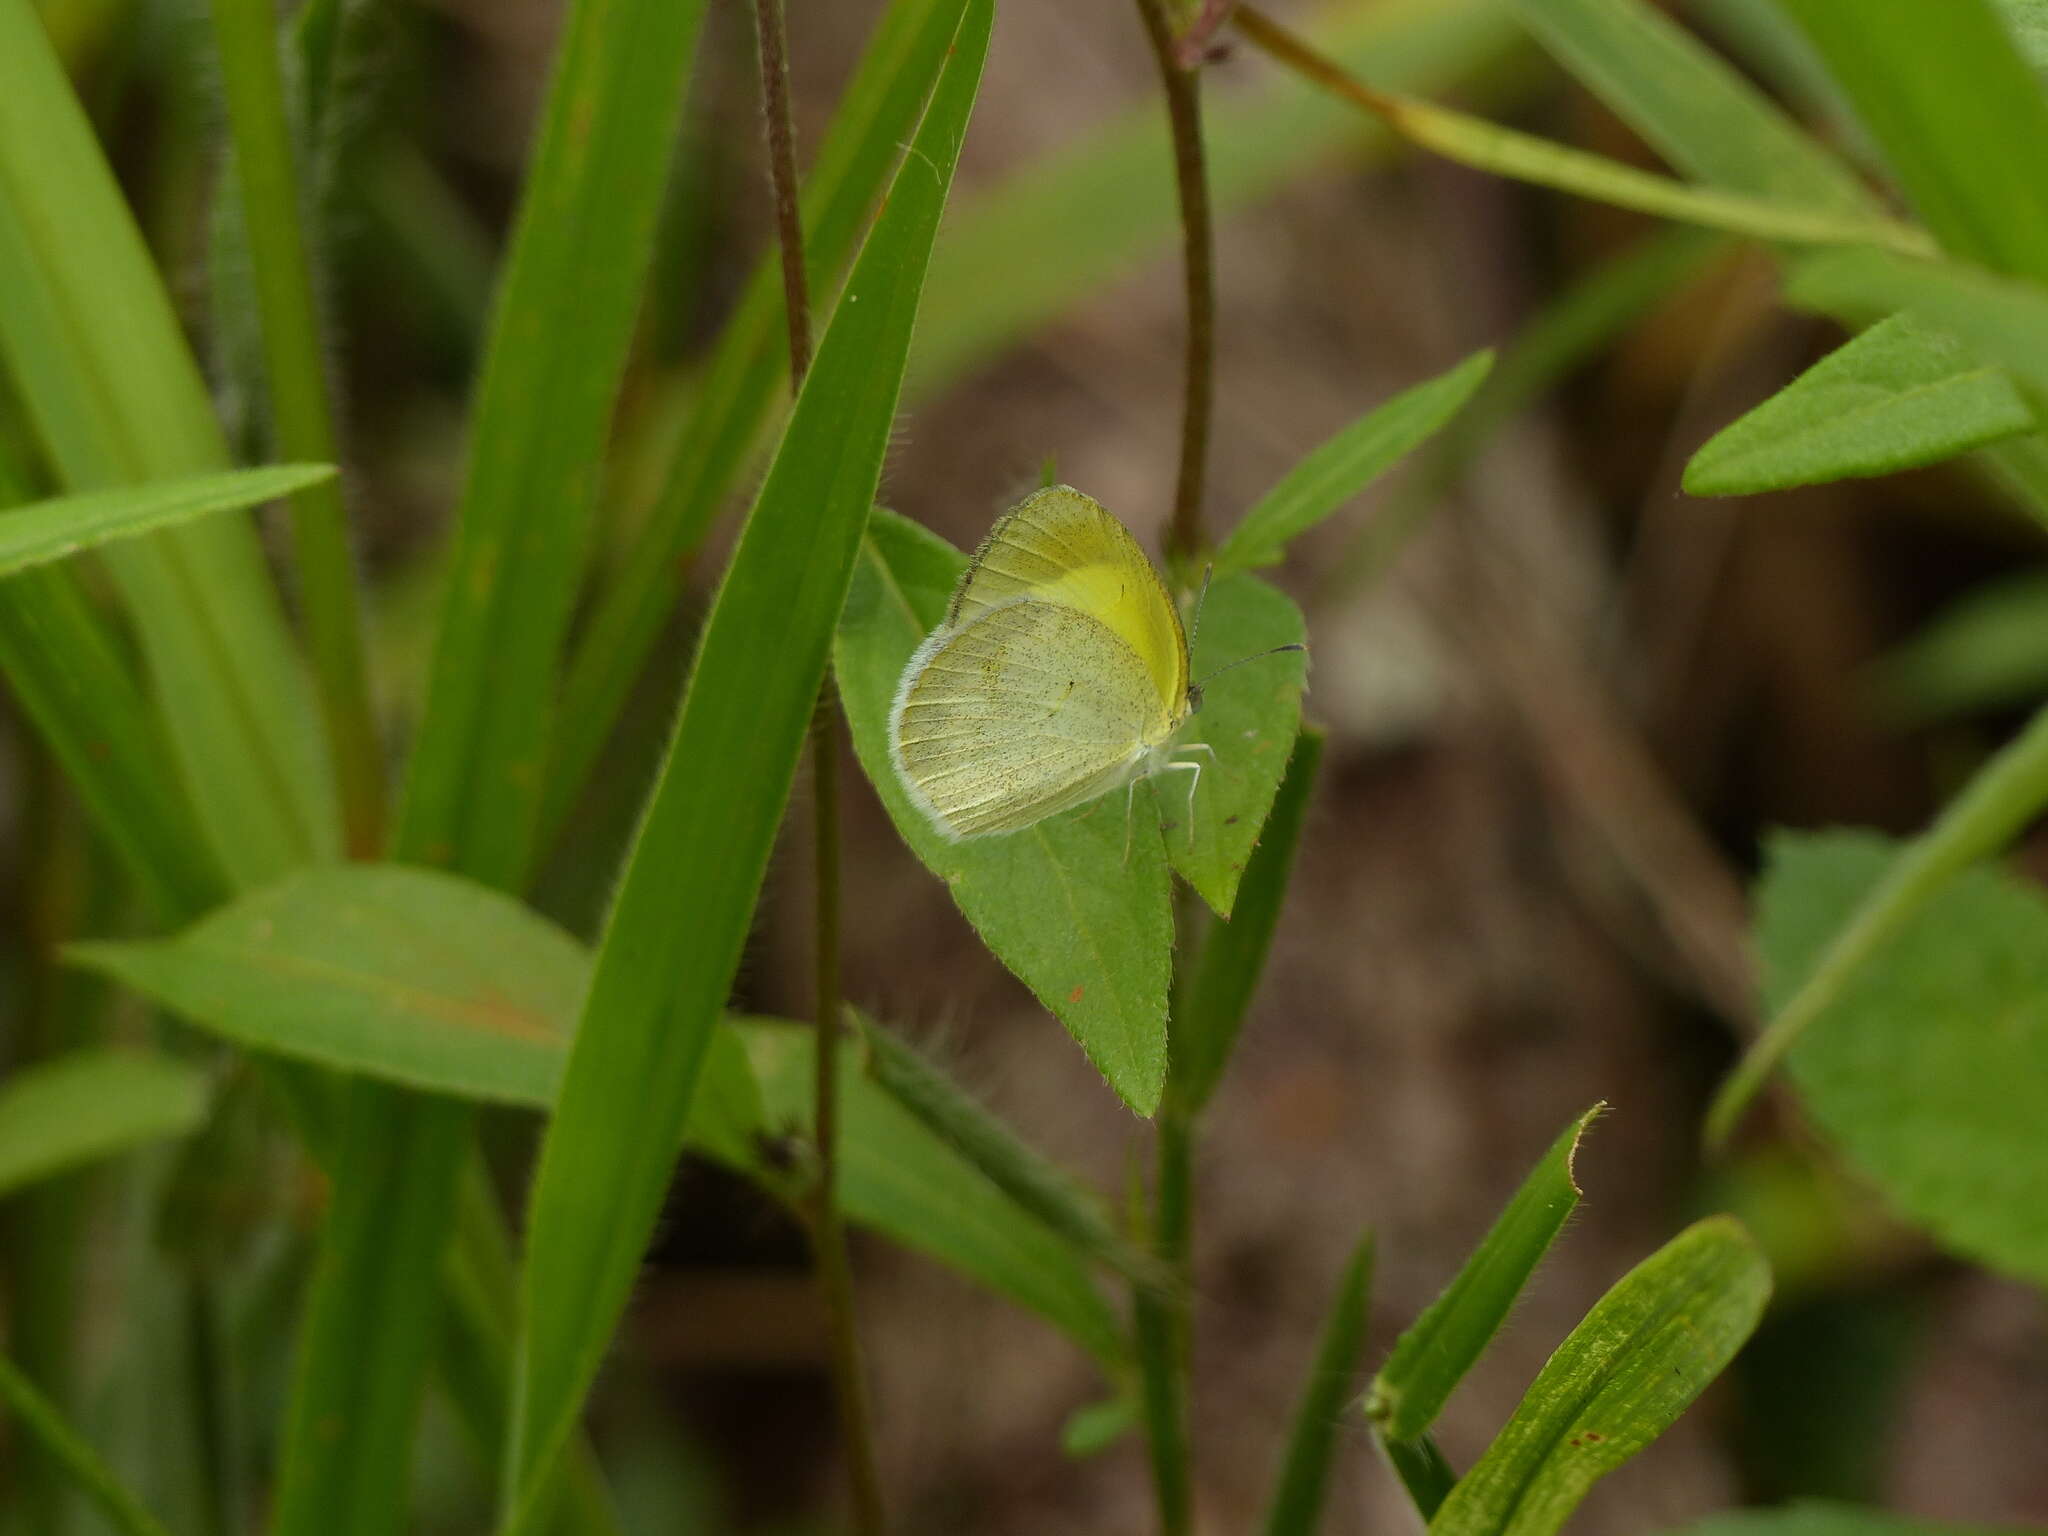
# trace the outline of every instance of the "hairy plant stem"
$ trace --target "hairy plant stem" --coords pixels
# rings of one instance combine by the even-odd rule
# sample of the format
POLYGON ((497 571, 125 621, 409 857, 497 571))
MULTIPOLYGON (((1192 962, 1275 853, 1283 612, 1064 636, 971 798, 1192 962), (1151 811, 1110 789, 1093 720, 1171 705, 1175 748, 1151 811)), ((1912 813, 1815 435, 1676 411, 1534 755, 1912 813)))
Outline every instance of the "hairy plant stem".
POLYGON ((1171 556, 1192 562, 1208 545, 1203 519, 1207 448, 1213 402, 1214 320, 1213 225, 1201 128, 1198 72, 1182 67, 1166 0, 1136 0, 1160 72, 1167 105, 1182 226, 1186 316, 1185 371, 1180 459, 1173 518, 1166 544, 1171 556))
MULTIPOLYGON (((817 1030, 814 1091, 815 1177, 808 1214, 817 1280, 827 1316, 831 1375, 846 1452, 855 1531, 861 1536, 882 1536, 885 1521, 858 1340, 851 1277, 838 1198, 838 1077, 843 1018, 840 969, 839 768, 841 727, 829 674, 816 700, 809 737, 812 772, 814 859, 814 996, 817 1030)), ((785 296, 792 392, 800 391, 813 349, 788 79, 787 40, 781 0, 754 0, 763 118, 785 296)))

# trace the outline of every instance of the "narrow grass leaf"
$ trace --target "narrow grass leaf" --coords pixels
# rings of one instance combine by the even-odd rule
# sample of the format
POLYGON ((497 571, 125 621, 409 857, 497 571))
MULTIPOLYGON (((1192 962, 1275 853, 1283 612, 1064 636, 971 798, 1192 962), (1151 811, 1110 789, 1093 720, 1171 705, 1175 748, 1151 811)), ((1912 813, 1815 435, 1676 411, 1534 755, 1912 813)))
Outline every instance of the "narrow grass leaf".
POLYGON ((1060 1447, 1063 1454, 1074 1460, 1086 1459, 1106 1451, 1137 1427, 1139 1409, 1133 1398, 1126 1394, 1097 1401, 1075 1411, 1063 1424, 1060 1437, 1060 1447))
POLYGON ((1166 1010, 1172 936, 1167 867, 1155 816, 1140 808, 1139 825, 1127 842, 1124 797, 1110 796, 1007 836, 949 843, 907 798, 888 755, 887 718, 898 680, 917 645, 940 622, 966 557, 917 525, 877 509, 842 614, 835 666, 852 742, 869 779, 907 844, 939 879, 987 945, 1065 1025, 1120 1097, 1142 1115, 1157 1109, 1166 1071, 1166 1010))
POLYGON ((1914 1518, 1879 1509, 1845 1503, 1800 1500, 1772 1508, 1738 1510, 1713 1515, 1684 1528, 1673 1536, 2027 1536, 2024 1528, 1963 1525, 1914 1518))
MULTIPOLYGON (((1179 234, 1165 114, 1154 100, 1135 105, 1105 125, 965 201, 935 255, 913 366, 912 392, 927 393, 987 360, 1169 247, 1179 234)), ((1390 133, 1359 121, 1356 112, 1288 79, 1250 91, 1214 94, 1204 103, 1210 197, 1219 220, 1244 210, 1291 179, 1341 152, 1352 166, 1384 160, 1398 145, 1390 133)), ((1520 41, 1507 0, 1389 0, 1364 7, 1338 4, 1307 29, 1322 50, 1348 68, 1387 87, 1424 95, 1466 84, 1501 62, 1520 41)))
POLYGON ((1604 1106, 1597 1105, 1570 1124, 1535 1167, 1448 1288, 1401 1337, 1375 1379, 1364 1406, 1368 1417, 1388 1441, 1412 1441, 1429 1429, 1452 1392, 1492 1340, 1576 1205, 1580 1194, 1573 1176, 1573 1162, 1580 1139, 1604 1106))
POLYGON ((1431 1536, 1549 1536, 1563 1524, 1593 1484, 1647 1446, 1670 1425, 1726 1365, 1755 1328, 1771 1288, 1769 1269, 1751 1237, 1730 1217, 1714 1217, 1693 1225, 1629 1273, 1608 1292, 1551 1357, 1507 1425, 1449 1495, 1430 1523, 1431 1536))
POLYGON ((1692 186, 1606 157, 1518 131, 1410 96, 1377 89, 1352 76, 1257 9, 1246 5, 1234 14, 1235 26, 1261 49, 1335 95, 1376 116, 1407 141, 1470 168, 1663 217, 1774 242, 1797 244, 1873 243, 1925 254, 1934 249, 1922 231, 1873 216, 1815 211, 1797 202, 1776 202, 1711 186, 1692 186))
POLYGON ((1120 1272, 1135 1284, 1154 1285, 1163 1282, 1156 1263, 1113 1225, 1101 1199, 1022 1140, 1012 1128, 886 1026, 869 1021, 862 1032, 868 1051, 868 1072, 877 1086, 1031 1215, 1072 1243, 1081 1253, 1120 1272))
MULTIPOLYGON (((1112 1372, 1128 1360, 1129 1344, 1087 1272, 1083 1249, 1051 1227, 873 1081, 848 1073, 840 1081, 841 1134, 839 1199, 848 1218, 929 1256, 1046 1318, 1112 1372)), ((777 1149, 808 1145, 813 1107, 814 1033, 802 1024, 748 1019, 737 1027, 760 1092, 763 1118, 758 1132, 741 1140, 715 1138, 702 1115, 692 1115, 689 1142, 751 1174, 794 1201, 802 1199, 806 1178, 782 1163, 777 1149)))
POLYGON ((588 971, 587 955, 570 936, 502 892, 451 874, 406 866, 357 864, 307 868, 231 903, 170 939, 72 945, 66 955, 241 1046, 446 1095, 548 1108, 552 1103, 588 971))
POLYGON ((0 513, 0 579, 77 553, 180 524, 212 513, 245 509, 334 478, 331 464, 284 465, 148 483, 43 500, 0 513))
POLYGON ((1363 1344, 1368 1321, 1374 1251, 1370 1233, 1360 1240, 1342 1273, 1294 1419, 1279 1479, 1264 1523, 1265 1536, 1312 1536, 1320 1525, 1337 1434, 1343 1422, 1343 1408, 1353 1394, 1352 1378, 1363 1344))
MULTIPOLYGON (((672 610, 680 585, 679 561, 694 550, 743 471, 785 396, 788 360, 779 258, 772 250, 763 257, 723 329, 652 512, 613 582, 603 590, 569 663, 548 775, 543 835, 559 827, 624 705, 628 692, 672 610)), ((965 0, 896 0, 884 15, 843 93, 802 193, 807 275, 814 305, 836 289, 868 214, 916 123, 956 32, 965 0)))
POLYGON ((703 0, 581 0, 569 14, 495 312, 471 432, 470 459, 425 714, 412 758, 396 846, 401 858, 455 867, 499 886, 520 884, 532 859, 558 653, 581 576, 603 448, 641 297, 703 0))
POLYGON ((200 1070, 165 1056, 122 1047, 76 1050, 15 1071, 0 1080, 0 1195, 155 1140, 186 1135, 201 1123, 210 1097, 206 1077, 200 1070))
MULTIPOLYGON (((301 189, 313 180, 296 162, 287 114, 274 0, 212 0, 211 13, 234 146, 231 175, 238 192, 260 327, 272 440, 280 457, 320 462, 338 458, 308 239, 301 220, 301 189)), ((293 545, 303 628, 344 816, 346 845, 357 856, 371 856, 382 837, 386 772, 370 702, 352 552, 339 483, 332 480, 303 487, 292 499, 293 545)), ((309 116, 317 119, 325 93, 340 6, 310 6, 300 19, 314 72, 305 83, 309 116)))
POLYGON ((845 288, 707 621, 671 743, 606 926, 555 1118, 544 1141, 531 1198, 518 1401, 504 1515, 516 1527, 575 1419, 628 1293, 658 1208, 709 1035, 737 965, 881 472, 929 253, 980 78, 992 16, 991 0, 972 0, 922 123, 845 288))
POLYGON ((74 792, 159 917, 170 922, 188 919, 226 896, 226 873, 179 787, 163 770, 167 751, 157 714, 133 677, 114 638, 70 571, 49 567, 15 576, 0 591, 0 662, 16 699, 60 763, 74 792))
POLYGON ((1706 1116, 1705 1136, 1709 1147, 1723 1144, 1768 1076, 1818 1015, 1828 1009, 1852 978, 1883 951, 1901 929, 1926 903, 1973 863, 1998 851, 2048 803, 2048 708, 2038 712, 2018 736, 1985 764, 1920 836, 1902 848, 1884 876, 1834 934, 1796 988, 1772 1009, 1768 1024, 1717 1093, 1706 1116))
POLYGON ((1847 478, 1888 474, 1945 460, 1969 449, 2034 430, 2035 414, 2004 372, 1981 362, 1949 335, 1899 314, 1855 337, 1701 446, 1685 468, 1684 489, 1697 496, 1744 495, 1847 478))
POLYGON ((1882 313, 1902 309, 1953 334, 1980 359, 2004 367, 2035 393, 2048 393, 2048 285, 2000 276, 1978 267, 1952 262, 1916 261, 1877 251, 1844 251, 1801 262, 1786 285, 1787 298, 1795 303, 1832 312, 1882 313))
POLYGON ((1411 1441, 1389 1441, 1376 1436, 1376 1444, 1394 1472, 1424 1525, 1433 1519, 1457 1481, 1456 1472, 1431 1436, 1426 1434, 1411 1441))
POLYGON ((1221 918, 1232 916, 1242 879, 1259 840, 1297 739, 1310 659, 1304 651, 1269 654, 1279 647, 1307 643, 1305 620, 1292 600, 1254 576, 1237 573, 1217 578, 1207 590, 1191 660, 1192 674, 1202 692, 1202 704, 1175 740, 1183 750, 1206 744, 1213 750, 1197 759, 1202 769, 1190 792, 1181 790, 1176 778, 1154 778, 1150 784, 1171 864, 1221 918))
POLYGON ((1868 675, 1868 691, 1880 713, 1891 722, 1909 726, 1986 711, 2036 706, 2048 693, 2048 572, 2035 569, 1986 583, 1934 615, 1904 642, 1879 658, 1868 675))
POLYGON ((1692 179, 1789 206, 1834 216, 1874 216, 1883 207, 1853 172, 1727 62, 1645 0, 1516 0, 1516 12, 1567 70, 1628 123, 1668 162, 1692 179))
POLYGON ((0 1355, 0 1398, 25 1437, 32 1438, 99 1510, 114 1530, 125 1536, 170 1536, 169 1529, 147 1510, 100 1455, 11 1361, 0 1355))
MULTIPOLYGON (((2048 1235, 2038 1148, 2048 1105, 2048 903, 2037 889, 1994 867, 1965 870, 1910 917, 1835 994, 1792 1050, 1787 1068, 1813 1120, 1893 1207, 1959 1254, 2035 1284, 2048 1283, 2048 1235)), ((1851 919, 1901 859, 1900 846, 1873 833, 1778 834, 1772 841, 1758 905, 1758 936, 1768 1000, 1781 1006, 1794 996, 1851 919)))
MULTIPOLYGON (((226 442, 167 294, 33 7, 24 0, 0 0, 0 59, 7 60, 7 88, 0 92, 0 346, 53 468, 72 492, 228 469, 226 442)), ((180 778, 220 861, 238 881, 255 882, 338 848, 338 813, 315 713, 261 548, 247 519, 221 516, 110 549, 107 560, 135 620, 180 778)))
POLYGON ((1847 10, 1826 0, 1785 0, 1785 7, 1806 31, 1880 148, 1908 198, 1947 251, 2004 273, 2048 282, 2048 192, 2026 155, 2000 152, 2000 147, 2048 143, 2048 98, 1987 0, 1950 0, 1935 8, 1910 0, 1871 0, 1847 10))
POLYGON ((1246 868, 1229 918, 1209 931, 1170 1034, 1171 1091, 1190 1113, 1199 1113, 1212 1096, 1231 1055, 1260 978, 1284 902, 1325 739, 1320 731, 1305 726, 1299 733, 1283 779, 1246 868))
POLYGON ((1218 574, 1273 564, 1281 559, 1289 542, 1334 513, 1448 423, 1472 396, 1491 370, 1493 353, 1482 350, 1442 375, 1390 398, 1312 451, 1244 515, 1215 553, 1218 574))

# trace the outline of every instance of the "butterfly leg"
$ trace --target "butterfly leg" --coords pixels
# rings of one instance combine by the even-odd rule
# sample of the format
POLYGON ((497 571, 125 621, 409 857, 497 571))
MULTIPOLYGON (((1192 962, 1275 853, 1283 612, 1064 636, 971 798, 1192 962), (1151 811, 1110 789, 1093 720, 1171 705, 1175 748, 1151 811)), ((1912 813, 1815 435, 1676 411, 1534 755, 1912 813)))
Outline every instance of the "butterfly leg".
POLYGON ((1132 843, 1132 833, 1135 795, 1138 781, 1134 778, 1127 783, 1126 804, 1125 837, 1123 863, 1128 867, 1132 843))

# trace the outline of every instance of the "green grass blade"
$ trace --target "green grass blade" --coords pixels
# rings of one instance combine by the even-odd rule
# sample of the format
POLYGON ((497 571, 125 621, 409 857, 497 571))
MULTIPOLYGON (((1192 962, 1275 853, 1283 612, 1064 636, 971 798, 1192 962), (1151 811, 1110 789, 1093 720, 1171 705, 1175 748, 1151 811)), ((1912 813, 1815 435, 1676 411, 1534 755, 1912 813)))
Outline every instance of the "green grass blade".
POLYGON ((1325 741, 1321 731, 1306 726, 1300 732, 1255 850, 1251 853, 1229 920, 1211 927, 1169 1035, 1171 1092, 1190 1114, 1198 1114, 1211 1098, 1228 1062, 1260 978, 1284 901, 1325 741))
POLYGON ((1751 1237, 1730 1217, 1713 1217, 1689 1228, 1617 1282, 1555 1352, 1502 1432, 1452 1491, 1430 1523, 1431 1536, 1552 1536, 1595 1482, 1635 1455, 1666 1429, 1725 1366, 1754 1329, 1772 1287, 1769 1269, 1751 1237))
POLYGON ((1902 850, 1885 875, 1831 939, 1796 991, 1774 1010, 1768 1024, 1718 1092, 1707 1114, 1705 1134, 1710 1147, 1723 1143, 1764 1081, 1813 1020, 1829 1007, 1858 971, 1882 950, 1921 908, 1970 864, 1999 850, 2048 803, 2048 710, 2042 711, 1971 779, 1925 832, 1902 850))
POLYGON ((1416 1511, 1425 1524, 1432 1520, 1457 1482, 1456 1473, 1432 1437, 1426 1434, 1413 1441, 1397 1442, 1376 1440, 1381 1452, 1395 1472, 1416 1511))
MULTIPOLYGON (((603 591, 568 666, 543 810, 544 837, 552 837, 590 770, 675 602, 681 580, 677 563, 695 548, 739 478, 786 392, 787 358, 779 261, 772 251, 757 266, 734 314, 726 323, 653 511, 613 585, 603 591)), ((896 0, 879 23, 822 142, 801 199, 808 279, 814 296, 834 292, 868 214, 912 131, 954 36, 964 0, 896 0)))
POLYGON ((531 863, 559 648, 581 576, 599 467, 653 244, 668 160, 681 108, 682 82, 703 12, 703 0, 582 0, 570 11, 497 306, 473 420, 470 461, 425 713, 410 769, 395 848, 403 859, 448 865, 495 885, 517 886, 531 863))
POLYGON ((1312 1536, 1320 1524, 1337 1433, 1343 1421, 1343 1407, 1352 1395, 1351 1379, 1362 1349, 1368 1320, 1374 1250, 1370 1233, 1355 1247, 1340 1280, 1293 1423, 1281 1473, 1264 1525, 1266 1536, 1312 1536))
POLYGON ((869 1021, 864 1031, 869 1073, 876 1085, 1023 1209, 1074 1245, 1082 1253, 1120 1272, 1136 1285, 1162 1284, 1158 1266, 1112 1224, 1099 1198, 1020 1139, 1010 1127, 886 1027, 869 1021))
POLYGON ((108 1048, 75 1051, 13 1072, 0 1082, 0 1195, 154 1140, 186 1135, 198 1127, 205 1115, 209 1094, 205 1074, 171 1058, 133 1050, 108 1048))
POLYGON ((182 794, 162 769, 167 754, 154 712, 89 600, 68 571, 52 567, 13 577, 0 591, 0 663, 18 701, 52 751, 99 831, 119 854, 158 916, 173 921, 189 918, 220 900, 228 890, 226 875, 182 794))
POLYGON ((530 1204, 518 1402, 503 1517, 516 1528, 577 1415, 628 1292, 657 1209, 709 1035, 737 964, 882 467, 927 261, 976 91, 993 15, 989 0, 970 3, 922 123, 831 321, 708 619, 665 763, 635 842, 605 932, 555 1117, 544 1142, 530 1204))
POLYGON ((547 1108, 552 1105, 589 964, 572 937, 501 892, 447 873, 401 866, 358 864, 309 868, 234 901, 171 939, 79 944, 67 950, 68 959, 113 978, 201 1026, 245 1047, 450 1096, 547 1108))
MULTIPOLYGON (((2048 909, 2036 887, 1994 866, 1967 869, 1907 920, 1835 996, 1794 1048, 1787 1063, 1806 1113, 1890 1207, 1926 1229, 1948 1250, 2036 1285, 2048 1283, 2048 1232, 2040 1218, 2038 1151, 2048 1092, 2048 909)), ((1758 900, 1757 939, 1769 1000, 1794 996, 1842 928, 1882 884, 1901 856, 1898 845, 1873 833, 1774 835, 1758 900)))
POLYGON ((1377 1375, 1365 1403, 1365 1412, 1386 1440, 1413 1441, 1430 1428, 1450 1394, 1496 1335, 1523 1289, 1580 1199, 1572 1165, 1580 1139, 1604 1106, 1597 1105, 1568 1126, 1529 1175, 1450 1286, 1401 1337, 1377 1375))
POLYGON ((278 1536, 371 1536, 403 1528, 416 1419, 442 1306, 442 1262, 453 1221, 457 1175, 469 1150, 472 1110, 462 1103, 407 1099, 394 1114, 394 1090, 359 1078, 348 1085, 338 1155, 330 1170, 334 1191, 297 1341, 298 1354, 279 1469, 274 1530, 278 1536))
MULTIPOLYGON (((302 176, 294 160, 279 59, 273 0, 215 0, 211 11, 234 144, 233 178, 240 191, 245 232, 259 311, 273 438, 280 457, 316 462, 338 459, 308 244, 300 216, 302 176)), ((349 849, 362 856, 372 854, 381 838, 386 775, 369 696, 352 556, 339 483, 331 481, 303 488, 292 500, 296 572, 309 660, 323 714, 349 849)), ((323 23, 317 10, 308 19, 329 48, 340 8, 329 7, 323 23)), ((309 84, 318 93, 326 84, 324 67, 309 84)))
POLYGON ((1517 12, 1560 63, 1648 141, 1664 159, 1692 179, 1788 206, 1844 217, 1879 215, 1883 206, 1846 167, 1729 64, 1644 0, 1516 0, 1517 12))
MULTIPOLYGON (((840 1205, 848 1219, 928 1256, 1046 1318, 1113 1374, 1128 1365, 1130 1344, 1091 1280, 1083 1247, 1045 1221, 875 1082, 856 1073, 841 1077, 840 1205)), ((720 1039, 742 1041, 760 1099, 755 1129, 747 1134, 719 1133, 711 1102, 716 1085, 709 1065, 689 1131, 690 1144, 746 1173, 793 1204, 803 1200, 807 1180, 772 1162, 772 1149, 794 1137, 807 1147, 814 1103, 814 1031, 795 1023, 748 1019, 720 1039)))
MULTIPOLYGON (((928 393, 977 366, 1172 244, 1179 232, 1165 115, 1156 100, 1135 105, 1100 129, 964 202, 935 255, 909 386, 915 394, 928 393)), ((1211 203, 1219 219, 1243 210, 1319 162, 1343 152, 1353 165, 1384 160, 1398 145, 1391 135, 1296 80, 1285 79, 1247 92, 1213 93, 1204 108, 1211 203)), ((1335 6, 1326 25, 1307 28, 1323 53, 1384 87, 1424 94, 1462 84, 1500 62, 1519 40, 1507 0, 1388 0, 1370 6, 1335 6)))
POLYGON ((1172 937, 1168 867, 1153 812, 1140 804, 1143 827, 1127 840, 1124 805, 1114 796, 1065 812, 1008 837, 947 842, 907 797, 888 756, 887 716, 898 680, 917 645, 940 621, 966 558, 920 526, 878 509, 873 517, 841 620, 834 668, 852 742, 866 774, 904 840, 933 873, 991 950, 1059 1018, 1117 1094, 1142 1115, 1156 1110, 1163 1089, 1167 1060, 1167 995, 1172 937))
POLYGON ((2010 152, 2012 147, 2048 143, 2048 102, 2037 79, 1985 0, 1953 0, 1933 8, 1908 0, 1874 0, 1847 10, 1826 0, 1785 0, 1785 8, 1803 26, 1881 149, 1910 201, 1947 251, 2006 273, 2048 281, 2048 192, 2028 154, 2010 152))
MULTIPOLYGON (((0 348, 61 482, 74 491, 224 470, 228 454, 207 391, 140 236, 32 7, 23 0, 0 0, 0 348)), ((243 519, 217 518, 110 551, 109 563, 137 623, 180 776, 222 863, 241 881, 259 880, 337 849, 338 819, 319 734, 279 601, 250 525, 243 519)))
POLYGON ((1494 358, 1491 351, 1480 351, 1442 375, 1386 400, 1312 451, 1244 515, 1215 553, 1218 574, 1272 564, 1283 558, 1287 543, 1334 513, 1446 425, 1486 380, 1494 358))
POLYGON ((34 1438, 54 1461, 90 1498, 116 1530, 126 1536, 170 1536, 167 1528, 126 1488, 101 1456, 5 1356, 0 1356, 0 1397, 24 1434, 34 1438))
POLYGON ((0 513, 0 579, 74 554, 169 527, 216 512, 245 509, 333 479, 334 467, 326 464, 285 465, 149 483, 44 500, 0 513))
POLYGON ((1743 495, 1852 477, 1880 475, 1934 463, 1987 443, 2034 431, 2034 413, 2003 371, 1984 365, 1950 337, 1905 316, 1894 316, 1857 336, 1704 444, 1685 467, 1684 490, 1695 496, 1743 495))

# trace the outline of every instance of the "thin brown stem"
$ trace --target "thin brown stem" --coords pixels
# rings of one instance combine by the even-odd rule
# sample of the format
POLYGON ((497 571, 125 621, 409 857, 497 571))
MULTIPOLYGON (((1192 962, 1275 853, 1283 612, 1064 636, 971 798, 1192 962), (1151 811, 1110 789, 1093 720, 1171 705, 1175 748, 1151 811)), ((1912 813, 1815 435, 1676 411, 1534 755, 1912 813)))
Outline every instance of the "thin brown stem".
MULTIPOLYGON (((858 1340, 851 1275, 838 1199, 838 1081, 843 1012, 840 967, 839 769, 841 734, 838 709, 828 677, 816 701, 810 731, 814 835, 814 997, 817 1029, 814 1090, 815 1179, 808 1212, 817 1279, 827 1319, 831 1375, 847 1458, 855 1530, 859 1536, 883 1536, 885 1521, 858 1340)), ((785 295, 793 393, 800 392, 813 348, 788 79, 787 44, 781 0, 754 0, 762 106, 785 295)))
POLYGON ((1168 111, 1183 232, 1186 327, 1184 402, 1178 482, 1168 548, 1176 557, 1193 560, 1207 545, 1203 514, 1208 439, 1212 412, 1214 363, 1214 319, 1213 230, 1200 117, 1199 75, 1181 66, 1166 0, 1138 0, 1138 8, 1160 72, 1168 111))
POLYGON ((790 102, 786 33, 781 0, 754 0, 764 123, 784 287, 793 392, 800 387, 809 363, 812 341, 797 174, 795 168, 793 117, 790 102))
POLYGON ((1229 20, 1237 0, 1204 0, 1193 22, 1178 37, 1175 48, 1175 59, 1184 70, 1195 70, 1208 59, 1217 35, 1229 20))

